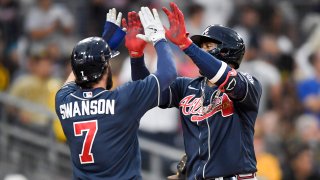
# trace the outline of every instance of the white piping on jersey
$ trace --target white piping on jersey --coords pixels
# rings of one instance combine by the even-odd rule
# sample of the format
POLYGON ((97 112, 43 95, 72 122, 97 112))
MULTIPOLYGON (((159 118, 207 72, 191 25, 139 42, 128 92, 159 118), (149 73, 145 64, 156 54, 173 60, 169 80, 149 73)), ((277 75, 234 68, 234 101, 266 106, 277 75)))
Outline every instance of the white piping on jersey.
POLYGON ((158 79, 154 74, 149 74, 152 75, 154 77, 155 77, 158 87, 158 107, 160 104, 160 93, 161 95, 160 85, 158 79))
POLYGON ((94 98, 104 92, 108 91, 109 90, 104 90, 98 93, 94 96, 91 98, 94 98))
MULTIPOLYGON (((248 82, 246 78, 247 77, 242 77, 245 79, 246 83, 246 93, 245 97, 241 100, 238 102, 242 102, 246 99, 249 89, 248 91, 249 86, 248 88, 248 82)), ((242 75, 241 72, 240 74, 242 75)))
POLYGON ((200 167, 201 166, 199 166, 195 174, 194 179, 197 180, 196 175, 196 174, 198 171, 200 167))
POLYGON ((85 99, 77 96, 71 93, 70 95, 74 97, 75 98, 76 98, 80 100, 89 100, 96 97, 97 96, 104 92, 108 91, 109 90, 104 90, 100 92, 91 98, 85 99))
POLYGON ((85 101, 89 99, 84 99, 77 96, 71 93, 70 95, 77 99, 85 101))
MULTIPOLYGON (((200 155, 201 151, 200 147, 201 149, 201 143, 199 146, 199 157, 200 155)), ((199 142, 201 137, 201 132, 200 130, 199 137, 199 142)), ((197 126, 198 124, 199 120, 198 122, 197 120, 197 126)))
POLYGON ((220 68, 214 77, 211 79, 209 81, 214 84, 221 78, 225 71, 227 67, 227 64, 225 62, 221 61, 221 63, 222 63, 220 68))
POLYGON ((170 97, 169 106, 167 107, 170 107, 172 102, 172 96, 171 87, 169 85, 169 90, 170 94, 169 99, 170 97))
POLYGON ((210 126, 208 122, 208 118, 206 119, 208 130, 208 153, 209 151, 208 159, 204 166, 203 171, 203 177, 205 180, 205 170, 206 166, 209 161, 211 157, 211 151, 210 136, 211 136, 210 131, 210 126))
MULTIPOLYGON (((200 167, 200 163, 197 170, 195 173, 194 177, 196 180, 196 176, 198 171, 200 167)), ((200 152, 201 154, 200 147, 201 149, 201 144, 199 144, 199 150, 198 148, 199 158, 200 156, 200 152)), ((202 141, 200 141, 201 135, 201 129, 198 137, 200 142, 202 141)), ((199 123, 198 125, 199 121, 197 121, 197 125, 199 126, 199 123)))
MULTIPOLYGON (((211 157, 211 152, 210 135, 211 137, 210 129, 211 131, 210 126, 208 122, 208 118, 206 118, 207 125, 208 129, 208 153, 209 151, 208 159, 203 168, 203 178, 205 178, 205 170, 206 166, 209 161, 211 157)), ((215 90, 211 95, 210 97, 210 101, 211 103, 211 99, 213 98, 213 95, 219 90, 215 90)), ((199 166, 197 172, 196 170, 195 178, 196 180, 196 175, 199 169, 200 165, 199 166)), ((200 143, 199 150, 199 157, 200 155, 200 149, 201 145, 200 143)), ((201 135, 201 131, 200 130, 199 139, 200 140, 201 135)), ((198 124, 199 120, 198 122, 197 120, 197 126, 198 124)))
POLYGON ((64 83, 62 87, 67 85, 70 84, 74 84, 75 82, 76 81, 72 81, 64 83))
POLYGON ((61 89, 63 89, 67 87, 67 85, 71 84, 75 84, 75 82, 73 81, 69 81, 71 82, 68 82, 62 85, 61 89))

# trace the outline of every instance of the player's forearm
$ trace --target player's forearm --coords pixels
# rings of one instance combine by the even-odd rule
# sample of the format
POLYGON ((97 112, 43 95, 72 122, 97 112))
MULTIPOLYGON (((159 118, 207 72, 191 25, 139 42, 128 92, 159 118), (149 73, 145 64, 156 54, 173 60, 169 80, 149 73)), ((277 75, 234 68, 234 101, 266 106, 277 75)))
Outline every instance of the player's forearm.
POLYGON ((130 58, 131 66, 131 72, 132 80, 134 81, 143 79, 149 75, 150 75, 150 73, 145 64, 144 57, 143 55, 142 57, 136 58, 130 58))
POLYGON ((177 75, 176 67, 174 61, 173 57, 174 57, 170 47, 169 46, 168 42, 166 40, 162 39, 163 40, 159 40, 155 45, 156 50, 158 58, 157 63, 157 71, 155 74, 157 77, 158 78, 161 89, 162 90, 163 90, 169 87, 170 84, 176 79, 177 75))
POLYGON ((108 44, 111 50, 117 50, 119 46, 122 42, 125 37, 126 33, 117 25, 111 22, 107 21, 106 21, 104 26, 104 30, 102 36, 102 37, 108 44))
POLYGON ((204 51, 194 44, 192 44, 188 47, 184 51, 192 60, 197 66, 203 74, 205 76, 209 79, 210 82, 219 86, 220 85, 226 80, 228 73, 231 69, 226 63, 219 60, 214 57, 208 53, 204 51))

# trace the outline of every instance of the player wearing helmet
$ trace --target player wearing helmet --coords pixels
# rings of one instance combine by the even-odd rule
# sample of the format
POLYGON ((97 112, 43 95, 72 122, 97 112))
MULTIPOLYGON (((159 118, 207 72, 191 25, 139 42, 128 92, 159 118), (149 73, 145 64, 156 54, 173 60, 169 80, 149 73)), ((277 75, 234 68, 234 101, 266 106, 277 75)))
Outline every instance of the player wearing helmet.
MULTIPOLYGON (((179 108, 182 121, 182 125, 186 155, 179 166, 180 175, 169 178, 192 179, 255 179, 256 165, 256 160, 253 145, 254 126, 258 111, 260 97, 262 92, 260 83, 255 78, 248 74, 236 71, 240 64, 245 51, 245 46, 241 37, 233 30, 224 26, 212 25, 206 28, 202 35, 197 35, 189 38, 185 27, 183 14, 174 3, 170 3, 172 12, 165 8, 162 8, 168 17, 170 24, 170 28, 166 29, 166 37, 184 51, 200 69, 202 77, 194 79, 182 77, 175 80, 161 95, 161 108, 167 108, 174 107, 179 108)), ((140 57, 140 61, 138 58, 132 59, 132 76, 133 80, 138 80, 149 74, 144 65, 143 57, 140 57)))
MULTIPOLYGON (((140 119, 146 111, 160 104, 160 94, 162 90, 167 89, 176 77, 176 69, 172 58, 173 56, 165 37, 165 32, 155 9, 152 14, 148 7, 141 7, 141 17, 147 19, 143 22, 145 35, 138 35, 148 42, 152 42, 158 54, 157 72, 137 81, 128 83, 111 91, 112 83, 112 76, 109 61, 119 53, 111 50, 110 46, 102 38, 96 37, 87 38, 79 42, 74 48, 71 57, 72 72, 68 78, 65 84, 56 94, 56 112, 60 120, 70 148, 74 179, 114 180, 115 179, 141 179, 140 168, 141 164, 140 159, 140 153, 137 135, 140 119)), ((112 42, 113 38, 113 48, 117 46, 116 39, 121 40, 123 33, 107 34, 119 31, 120 27, 109 24, 114 30, 105 27, 104 38, 112 42), (112 37, 119 34, 121 37, 112 37)), ((120 14, 115 22, 120 24, 121 18, 120 14)), ((115 10, 111 14, 115 21, 115 10)))

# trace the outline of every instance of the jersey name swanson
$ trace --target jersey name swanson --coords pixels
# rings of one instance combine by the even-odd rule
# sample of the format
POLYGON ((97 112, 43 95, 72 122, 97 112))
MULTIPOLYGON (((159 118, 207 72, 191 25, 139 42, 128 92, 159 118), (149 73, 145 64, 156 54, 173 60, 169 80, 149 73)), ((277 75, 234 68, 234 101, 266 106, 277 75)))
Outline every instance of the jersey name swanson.
POLYGON ((115 100, 104 99, 100 99, 98 100, 93 100, 89 101, 89 100, 79 102, 79 104, 77 101, 64 104, 60 104, 59 108, 61 116, 62 119, 71 118, 77 116, 89 115, 104 114, 114 114, 115 104, 115 100), (78 105, 82 104, 81 105, 81 106, 78 105))

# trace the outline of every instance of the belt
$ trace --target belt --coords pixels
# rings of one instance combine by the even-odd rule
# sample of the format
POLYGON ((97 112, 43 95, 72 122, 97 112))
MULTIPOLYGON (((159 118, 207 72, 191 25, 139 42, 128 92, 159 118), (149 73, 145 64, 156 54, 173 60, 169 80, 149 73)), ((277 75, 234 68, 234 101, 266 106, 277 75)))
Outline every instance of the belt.
POLYGON ((205 180, 256 180, 256 173, 249 173, 247 174, 239 174, 231 176, 222 177, 214 178, 209 178, 205 180))
POLYGON ((236 176, 227 176, 229 177, 225 177, 211 178, 205 180, 237 180, 236 176))

